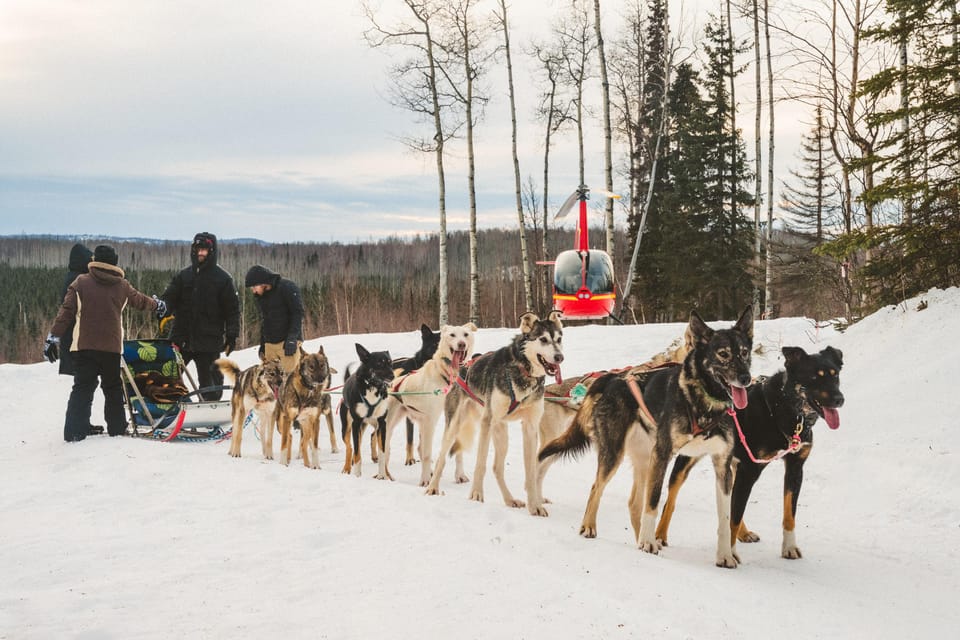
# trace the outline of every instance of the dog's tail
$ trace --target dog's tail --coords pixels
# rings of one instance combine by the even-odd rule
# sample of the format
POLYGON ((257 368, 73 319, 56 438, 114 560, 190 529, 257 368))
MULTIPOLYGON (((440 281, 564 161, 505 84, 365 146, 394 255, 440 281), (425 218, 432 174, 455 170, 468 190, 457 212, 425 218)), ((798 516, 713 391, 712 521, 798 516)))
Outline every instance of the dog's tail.
POLYGON ((554 456, 576 458, 583 454, 591 446, 592 426, 592 417, 596 397, 588 394, 567 430, 556 438, 546 443, 538 454, 538 460, 542 462, 554 456))
POLYGON ((227 358, 221 358, 214 361, 214 366, 218 367, 225 377, 230 377, 235 383, 239 376, 241 370, 236 362, 227 358))

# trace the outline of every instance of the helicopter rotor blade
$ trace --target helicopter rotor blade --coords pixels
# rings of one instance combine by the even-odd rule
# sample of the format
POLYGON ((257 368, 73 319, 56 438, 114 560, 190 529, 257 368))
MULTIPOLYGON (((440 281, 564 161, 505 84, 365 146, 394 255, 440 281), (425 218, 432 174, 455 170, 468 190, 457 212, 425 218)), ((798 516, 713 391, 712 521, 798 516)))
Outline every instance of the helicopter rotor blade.
POLYGON ((572 208, 574 203, 578 201, 580 193, 579 191, 574 191, 564 202, 558 210, 554 217, 554 221, 560 220, 567 215, 572 208))

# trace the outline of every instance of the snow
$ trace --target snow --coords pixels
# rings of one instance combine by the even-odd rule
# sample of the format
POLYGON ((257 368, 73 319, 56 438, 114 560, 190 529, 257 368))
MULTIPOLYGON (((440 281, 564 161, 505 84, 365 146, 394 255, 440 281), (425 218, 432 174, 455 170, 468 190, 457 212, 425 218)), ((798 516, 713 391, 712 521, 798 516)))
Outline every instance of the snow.
MULTIPOLYGON (((657 557, 635 549, 626 506, 631 476, 627 461, 603 494, 596 540, 576 534, 595 471, 595 454, 553 465, 544 485, 551 516, 541 519, 503 505, 488 473, 486 504, 467 501, 468 486, 443 478, 443 497, 423 496, 417 467, 391 466, 396 482, 375 480, 366 445, 362 478, 340 474, 342 459, 321 436, 321 471, 263 460, 256 438, 246 433, 243 458, 229 458, 226 443, 187 444, 98 436, 71 445, 62 441, 62 420, 71 382, 48 363, 0 366, 0 400, 7 416, 0 431, 0 568, 0 638, 366 638, 378 635, 394 638, 885 638, 950 636, 960 625, 960 544, 960 462, 952 428, 960 411, 956 350, 948 340, 960 329, 960 289, 936 290, 874 314, 842 333, 802 318, 761 321, 756 327, 754 374, 769 374, 780 368, 780 346, 793 345, 814 351, 831 344, 844 352, 842 387, 847 399, 837 432, 819 422, 799 502, 797 537, 803 559, 780 558, 782 470, 770 468, 755 488, 744 519, 762 540, 737 546, 743 563, 735 571, 714 567, 717 525, 711 464, 699 464, 681 493, 668 547, 657 557)), ((683 324, 569 327, 565 332, 566 376, 641 362, 682 334, 683 324)), ((354 341, 403 356, 416 350, 419 333, 330 336, 306 342, 309 349, 322 345, 338 369, 355 360, 354 341)), ((517 496, 524 495, 519 426, 512 427, 506 480, 517 496)), ((477 351, 504 345, 516 329, 483 329, 477 334, 477 351)), ((234 354, 242 367, 254 363, 255 348, 234 354)), ((396 429, 394 448, 402 452, 403 429, 396 429)), ((98 399, 93 422, 101 421, 98 399)))

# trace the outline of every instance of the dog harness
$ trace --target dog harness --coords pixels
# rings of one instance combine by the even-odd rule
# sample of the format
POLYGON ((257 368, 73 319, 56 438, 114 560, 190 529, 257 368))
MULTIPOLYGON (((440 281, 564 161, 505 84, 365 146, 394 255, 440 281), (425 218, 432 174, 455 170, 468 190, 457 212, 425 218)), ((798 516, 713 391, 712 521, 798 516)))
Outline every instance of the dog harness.
MULTIPOLYGON (((484 401, 473 393, 462 373, 459 373, 456 379, 457 385, 473 400, 481 406, 485 406, 484 401)), ((511 402, 506 415, 510 415, 523 401, 517 399, 513 387, 511 383, 509 393, 511 402)), ((529 377, 528 373, 521 366, 521 372, 527 377, 529 377)))

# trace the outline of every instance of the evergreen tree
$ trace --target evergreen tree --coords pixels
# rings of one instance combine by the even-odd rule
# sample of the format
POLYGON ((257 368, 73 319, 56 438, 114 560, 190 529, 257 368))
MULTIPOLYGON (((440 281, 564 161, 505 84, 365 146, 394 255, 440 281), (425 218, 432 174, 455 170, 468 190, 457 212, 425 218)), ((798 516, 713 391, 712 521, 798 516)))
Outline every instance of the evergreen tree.
POLYGON ((814 251, 842 229, 842 210, 836 177, 838 170, 835 159, 829 147, 829 133, 820 104, 815 109, 813 126, 801 140, 800 155, 801 169, 789 171, 793 180, 784 184, 782 194, 783 227, 775 230, 768 250, 771 254, 773 265, 773 284, 778 292, 779 306, 778 315, 809 314, 816 318, 832 317, 844 312, 850 299, 841 275, 841 265, 828 256, 818 254, 814 251))
POLYGON ((704 281, 712 283, 706 289, 710 297, 704 304, 711 303, 717 317, 734 317, 752 297, 752 280, 748 265, 753 255, 753 223, 741 213, 748 206, 752 206, 755 197, 746 188, 754 176, 747 168, 744 144, 740 131, 732 127, 731 120, 735 107, 731 102, 728 90, 730 74, 739 75, 743 68, 730 63, 729 57, 747 50, 743 45, 732 46, 722 20, 715 18, 706 26, 704 50, 707 58, 704 70, 708 119, 708 129, 704 132, 705 154, 703 158, 706 202, 708 207, 705 231, 709 239, 709 254, 701 259, 704 281))
POLYGON ((885 202, 896 203, 903 215, 900 224, 877 227, 848 235, 826 248, 835 255, 845 256, 860 251, 871 251, 871 260, 859 274, 874 306, 892 303, 934 286, 945 287, 960 284, 960 196, 957 185, 960 172, 960 51, 958 45, 960 21, 955 0, 886 0, 886 10, 891 20, 866 34, 876 41, 897 44, 905 54, 898 65, 884 69, 863 83, 863 93, 876 100, 899 91, 901 95, 896 107, 875 113, 873 124, 902 123, 892 128, 879 146, 878 166, 885 170, 885 178, 862 194, 864 202, 874 205, 885 202))
MULTIPOLYGON (((642 56, 643 65, 639 111, 634 129, 634 157, 631 162, 632 182, 636 185, 635 196, 644 199, 648 191, 655 146, 662 118, 670 116, 662 113, 663 98, 667 73, 667 6, 665 0, 650 0, 648 4, 646 34, 642 56)), ((652 198, 648 208, 643 238, 638 255, 638 266, 632 286, 635 298, 640 301, 640 316, 647 321, 669 320, 664 314, 667 308, 666 299, 669 285, 664 278, 669 269, 660 261, 663 238, 662 219, 662 195, 666 190, 666 171, 661 168, 656 175, 652 198)), ((628 239, 631 247, 635 245, 641 219, 641 207, 634 207, 628 222, 628 239)))

